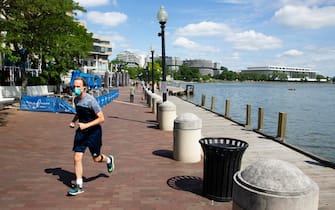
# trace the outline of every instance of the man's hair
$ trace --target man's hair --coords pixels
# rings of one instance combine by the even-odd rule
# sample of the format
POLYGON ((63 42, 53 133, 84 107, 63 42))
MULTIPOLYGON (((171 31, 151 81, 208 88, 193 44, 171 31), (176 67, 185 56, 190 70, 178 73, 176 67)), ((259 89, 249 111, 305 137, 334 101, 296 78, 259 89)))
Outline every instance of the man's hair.
POLYGON ((83 82, 83 86, 86 87, 86 82, 84 78, 82 77, 78 77, 73 80, 81 80, 83 82))

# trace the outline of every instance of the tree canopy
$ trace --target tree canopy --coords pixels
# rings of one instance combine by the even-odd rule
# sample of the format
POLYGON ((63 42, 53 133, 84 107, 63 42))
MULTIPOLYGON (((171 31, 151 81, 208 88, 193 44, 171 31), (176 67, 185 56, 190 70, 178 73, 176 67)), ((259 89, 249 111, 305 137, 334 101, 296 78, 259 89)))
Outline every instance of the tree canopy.
POLYGON ((36 57, 42 64, 42 70, 47 70, 46 76, 50 79, 57 80, 54 82, 60 82, 60 75, 75 67, 79 64, 80 58, 86 56, 93 48, 93 43, 92 34, 88 33, 85 27, 78 22, 73 16, 77 11, 86 12, 86 10, 77 3, 72 0, 3 0, 0 6, 0 10, 2 18, 0 18, 0 27, 1 31, 0 42, 4 44, 0 48, 1 52, 7 54, 7 61, 11 62, 15 65, 21 67, 21 72, 23 79, 22 86, 26 86, 27 78, 25 69, 27 65, 28 57, 30 62, 36 57))

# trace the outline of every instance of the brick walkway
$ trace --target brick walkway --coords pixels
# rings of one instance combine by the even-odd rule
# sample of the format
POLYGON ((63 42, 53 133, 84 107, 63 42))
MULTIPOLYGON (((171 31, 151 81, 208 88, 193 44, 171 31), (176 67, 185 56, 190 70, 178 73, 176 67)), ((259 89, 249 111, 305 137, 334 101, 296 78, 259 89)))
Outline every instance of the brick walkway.
POLYGON ((74 197, 66 196, 71 180, 74 180, 72 154, 72 147, 74 130, 69 128, 68 125, 73 116, 69 114, 63 114, 21 111, 16 108, 0 110, 0 157, 2 173, 0 175, 0 209, 141 209, 145 210, 156 209, 193 209, 218 209, 229 210, 233 207, 231 202, 213 202, 201 195, 203 166, 202 162, 189 164, 178 162, 172 159, 173 133, 160 130, 156 128, 155 116, 142 100, 142 90, 136 89, 135 104, 129 104, 129 89, 120 87, 120 97, 103 108, 105 119, 103 126, 103 152, 114 154, 116 161, 116 170, 113 174, 109 175, 104 164, 93 163, 88 151, 84 157, 84 185, 85 193, 74 197))

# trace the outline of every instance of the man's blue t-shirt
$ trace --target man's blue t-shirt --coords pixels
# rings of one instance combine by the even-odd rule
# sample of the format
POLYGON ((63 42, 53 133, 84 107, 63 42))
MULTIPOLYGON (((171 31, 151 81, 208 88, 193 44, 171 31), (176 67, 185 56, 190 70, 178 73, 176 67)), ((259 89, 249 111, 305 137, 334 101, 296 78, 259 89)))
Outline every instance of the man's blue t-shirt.
POLYGON ((98 103, 94 97, 88 94, 86 94, 83 98, 79 99, 77 96, 74 101, 79 122, 86 123, 95 120, 97 117, 97 113, 101 111, 101 108, 98 103))

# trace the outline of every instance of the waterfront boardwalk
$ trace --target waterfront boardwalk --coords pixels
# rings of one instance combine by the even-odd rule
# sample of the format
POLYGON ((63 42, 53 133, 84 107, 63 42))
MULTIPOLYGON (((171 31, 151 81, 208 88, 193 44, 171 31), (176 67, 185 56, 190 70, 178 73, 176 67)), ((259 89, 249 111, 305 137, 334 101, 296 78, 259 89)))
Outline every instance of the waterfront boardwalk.
MULTIPOLYGON (((202 196, 201 192, 202 188, 203 162, 195 163, 181 163, 172 159, 173 139, 173 132, 157 130, 156 117, 143 99, 143 93, 140 87, 136 89, 135 103, 129 103, 129 87, 120 87, 120 97, 104 107, 105 121, 103 125, 103 153, 112 153, 116 160, 116 171, 109 175, 104 164, 93 163, 88 150, 84 157, 84 193, 74 197, 66 196, 74 176, 73 172, 72 147, 74 131, 67 126, 74 115, 40 112, 19 111, 17 107, 0 111, 0 157, 2 173, 0 175, 0 209, 130 209, 141 209, 145 210, 156 209, 219 209, 228 210, 232 209, 232 202, 214 202, 202 196)), ((335 170, 322 166, 315 161, 261 135, 248 130, 222 117, 170 95, 168 99, 177 105, 177 114, 192 112, 202 119, 203 126, 201 134, 205 137, 231 137, 240 139, 248 142, 249 146, 243 157, 242 164, 242 169, 257 160, 273 158, 285 160, 294 164, 315 181, 320 186, 320 200, 319 209, 326 210, 335 208, 335 170)))

